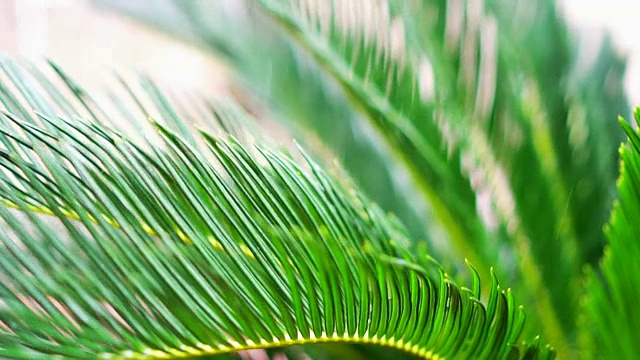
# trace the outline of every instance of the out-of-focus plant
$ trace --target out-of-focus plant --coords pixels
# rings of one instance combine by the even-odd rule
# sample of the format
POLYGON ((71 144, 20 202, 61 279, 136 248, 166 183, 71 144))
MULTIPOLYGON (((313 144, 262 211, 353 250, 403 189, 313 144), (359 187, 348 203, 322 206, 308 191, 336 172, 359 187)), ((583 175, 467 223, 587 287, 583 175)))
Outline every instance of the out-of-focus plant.
POLYGON ((238 87, 231 90, 241 106, 219 101, 173 99, 145 78, 136 87, 124 81, 107 104, 95 100, 54 65, 52 74, 4 60, 1 99, 5 111, 0 130, 3 204, 0 214, 8 230, 2 236, 0 290, 0 356, 29 359, 54 355, 75 358, 166 358, 233 354, 242 350, 282 348, 293 358, 305 353, 316 358, 520 358, 633 356, 638 349, 632 338, 638 322, 625 314, 639 298, 633 269, 638 240, 638 135, 622 121, 631 142, 624 150, 619 199, 606 234, 611 245, 603 259, 605 225, 614 199, 618 147, 623 134, 614 118, 627 110, 621 83, 624 66, 607 37, 596 48, 581 46, 551 1, 504 1, 260 0, 244 2, 174 1, 147 2, 99 1, 210 50, 236 70, 238 87), (279 149, 251 119, 254 115, 281 120, 310 153, 279 149), (128 135, 121 124, 133 124, 138 136, 128 135), (528 323, 515 298, 527 308, 528 323), (205 131, 186 125, 195 119, 205 131), (499 287, 497 278, 513 287, 499 287))

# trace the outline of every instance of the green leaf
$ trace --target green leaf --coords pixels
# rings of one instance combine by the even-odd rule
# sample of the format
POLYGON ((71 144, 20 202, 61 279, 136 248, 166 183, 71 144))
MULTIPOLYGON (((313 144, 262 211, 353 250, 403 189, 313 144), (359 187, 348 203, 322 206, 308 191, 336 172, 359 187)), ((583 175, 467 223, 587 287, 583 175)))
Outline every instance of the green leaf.
POLYGON ((497 259, 487 244, 485 228, 476 211, 476 198, 470 183, 461 166, 459 147, 454 144, 456 133, 446 135, 449 113, 438 113, 433 96, 433 79, 420 74, 420 59, 405 45, 403 21, 385 1, 372 4, 343 2, 319 3, 304 1, 286 3, 281 1, 260 1, 266 12, 274 19, 315 58, 322 68, 339 82, 356 107, 362 110, 384 139, 389 143, 391 152, 404 163, 417 186, 428 200, 434 216, 447 231, 448 238, 458 252, 483 267, 497 259))
MULTIPOLYGON (((530 135, 525 131, 523 149, 531 148, 539 159, 540 169, 538 174, 525 166, 511 165, 515 174, 531 181, 513 181, 518 202, 529 203, 521 218, 531 238, 532 248, 545 276, 558 317, 568 337, 573 339, 578 298, 576 288, 580 281, 580 267, 586 263, 593 263, 602 256, 603 236, 601 229, 606 220, 613 199, 617 162, 616 147, 621 140, 622 133, 614 120, 618 114, 628 112, 622 82, 624 62, 614 49, 611 41, 606 34, 580 33, 569 29, 556 1, 546 0, 538 2, 526 11, 518 11, 528 6, 528 2, 491 1, 489 7, 503 26, 499 36, 506 79, 499 81, 512 83, 511 99, 522 99, 511 102, 523 110, 515 118, 530 124, 530 135), (536 199, 526 200, 526 193, 537 193, 536 199), (542 208, 548 209, 536 217, 536 211, 542 208), (558 273, 559 264, 564 267, 563 276, 558 273), (534 146, 527 146, 527 138, 534 146)), ((499 131, 496 137, 500 138, 505 131, 499 131)), ((505 124, 497 128, 507 128, 505 124)))
MULTIPOLYGON (((429 255, 413 247, 405 229, 354 189, 330 177, 306 155, 297 160, 263 143, 202 130, 196 133, 182 121, 184 114, 154 87, 143 88, 140 94, 124 91, 110 110, 92 97, 57 68, 53 70, 62 78, 54 79, 34 67, 28 71, 7 59, 3 61, 2 103, 6 109, 0 123, 0 198, 7 207, 0 207, 3 229, 0 240, 0 357, 28 359, 47 358, 172 358, 224 354, 242 350, 319 343, 356 343, 386 346, 428 358, 517 358, 537 354, 541 359, 554 356, 548 346, 525 345, 519 340, 524 321, 523 309, 516 306, 510 290, 501 290, 494 275, 486 305, 480 301, 479 284, 475 283, 472 290, 457 286, 429 255), (137 127, 148 126, 147 118, 156 112, 150 131, 135 142, 106 125, 122 114, 137 127), (149 105, 134 109, 147 98, 149 105)), ((249 119, 235 108, 220 106, 202 114, 211 126, 216 118, 235 123, 240 133, 249 119)))
POLYGON ((335 156, 360 188, 386 211, 392 212, 402 220, 412 235, 425 241, 432 221, 425 222, 425 206, 416 197, 414 187, 407 179, 406 170, 397 164, 382 147, 381 141, 369 125, 351 106, 333 82, 329 81, 308 56, 291 45, 264 16, 243 2, 173 1, 158 1, 140 6, 115 0, 96 0, 98 4, 117 10, 203 48, 223 59, 235 72, 239 86, 234 86, 232 90, 239 102, 253 113, 274 118, 285 124, 319 161, 333 163, 335 156))
MULTIPOLYGON (((302 1, 285 4, 279 1, 263 1, 266 11, 280 24, 342 85, 357 107, 361 107, 405 164, 428 200, 434 215, 448 231, 448 237, 459 253, 482 265, 497 262, 501 252, 494 249, 504 248, 519 257, 515 274, 528 285, 520 290, 533 299, 547 335, 564 344, 562 324, 557 311, 575 298, 575 282, 559 287, 557 279, 574 279, 577 269, 572 249, 574 239, 557 225, 561 209, 558 205, 563 197, 552 174, 545 168, 543 152, 547 151, 550 141, 545 125, 538 129, 529 116, 507 86, 495 95, 498 76, 504 76, 497 50, 498 42, 495 18, 488 16, 458 24, 468 28, 464 39, 448 39, 445 29, 451 18, 424 21, 428 14, 445 12, 443 4, 393 6, 388 2, 364 3, 335 2, 323 4, 302 1), (478 213, 477 196, 486 187, 501 217, 503 227, 512 242, 507 247, 478 213), (432 45, 431 52, 421 53, 411 37, 425 33, 454 43, 452 47, 462 49, 459 53, 432 45), (504 151, 511 145, 494 135, 491 128, 509 120, 511 126, 519 126, 523 141, 504 151), (531 201, 532 190, 536 193, 536 204, 552 205, 550 212, 543 217, 531 201), (477 49, 481 57, 475 62, 469 53, 477 49), (558 233, 569 239, 561 241, 551 241, 558 233), (418 31, 424 23, 432 31, 418 31), (417 28, 408 20, 417 18, 417 28), (494 109, 494 101, 505 109, 494 109), (451 63, 460 65, 454 69, 448 68, 451 63), (467 74, 470 67, 479 69, 467 74), (460 119, 469 119, 464 125, 460 119), (519 164, 529 164, 526 169, 519 164)), ((513 269, 501 267, 502 274, 514 273, 513 269)))
MULTIPOLYGON (((501 271, 513 274, 527 285, 518 290, 533 304, 548 336, 563 344, 570 342, 573 335, 581 263, 592 261, 598 252, 600 227, 610 196, 612 153, 606 150, 616 136, 610 125, 590 115, 586 119, 579 113, 581 108, 608 109, 620 92, 620 82, 612 75, 611 92, 585 102, 586 93, 567 86, 563 79, 570 76, 583 76, 573 68, 575 60, 569 34, 552 1, 537 2, 531 11, 516 11, 524 2, 419 2, 288 2, 264 0, 266 11, 341 84, 357 106, 361 107, 404 161, 414 179, 421 186, 434 209, 434 215, 447 225, 449 236, 462 254, 485 263, 496 262, 495 246, 517 258, 517 269, 503 267, 501 271), (491 239, 490 225, 480 220, 476 208, 477 195, 487 191, 509 241, 491 239), (592 140, 603 152, 591 151, 582 135, 592 140), (471 159, 468 166, 459 166, 460 159, 471 159), (585 181, 590 172, 596 176, 585 181), (451 227, 451 219, 459 220, 451 227)), ((604 62, 590 79, 595 85, 603 75, 618 73, 617 59, 606 42, 600 55, 604 62)))
MULTIPOLYGON (((586 358, 603 359, 611 358, 622 359, 635 359, 640 349, 636 336, 640 322, 640 315, 634 310, 640 298, 640 281, 637 275, 640 271, 640 266, 637 260, 640 255, 640 225, 640 133, 621 118, 620 122, 628 137, 628 142, 620 147, 621 165, 618 186, 619 199, 615 203, 608 226, 605 231, 608 242, 604 257, 598 268, 590 268, 588 273, 587 296, 583 310, 582 333, 586 358)), ((640 108, 636 108, 635 113, 636 124, 640 124, 640 108)))
MULTIPOLYGON (((594 263, 602 255, 602 225, 606 220, 612 198, 616 161, 615 147, 622 133, 614 121, 605 121, 627 111, 621 84, 624 63, 606 36, 596 43, 569 31, 553 0, 535 2, 490 0, 470 2, 452 1, 291 2, 263 1, 283 11, 267 12, 290 31, 300 48, 307 50, 352 96, 351 100, 377 124, 393 117, 378 116, 379 94, 435 149, 443 137, 449 158, 430 150, 432 165, 444 158, 452 174, 461 169, 460 184, 446 180, 451 190, 428 196, 437 208, 433 217, 447 222, 447 213, 463 214, 467 223, 479 222, 478 232, 458 240, 458 249, 477 263, 501 263, 498 273, 524 285, 515 290, 536 312, 533 322, 544 324, 545 334, 563 344, 573 342, 582 263, 594 263), (470 203, 460 204, 447 193, 465 193, 470 181, 474 194, 462 197, 470 203), (488 215, 478 222, 476 208, 488 215)), ((222 12, 198 2, 172 2, 183 10, 197 38, 231 59, 231 64, 261 97, 286 106, 293 118, 314 129, 328 145, 346 155, 342 158, 348 170, 383 207, 393 211, 411 225, 413 217, 388 203, 383 195, 400 198, 384 181, 375 182, 379 161, 359 161, 373 152, 370 146, 359 146, 358 137, 349 138, 354 130, 369 133, 341 109, 349 108, 314 85, 325 82, 305 55, 287 47, 287 41, 273 41, 272 30, 251 7, 250 16, 221 16, 222 12), (345 152, 341 139, 350 146, 345 152)), ((394 132, 382 129, 381 134, 412 170, 412 182, 434 184, 430 166, 423 166, 408 145, 422 141, 399 139, 394 132)), ((174 26, 169 32, 191 38, 184 30, 174 26)), ((168 28, 178 22, 166 19, 155 23, 168 28)), ((140 11, 137 15, 149 18, 158 14, 140 11)), ((432 230, 438 226, 426 221, 432 230)))

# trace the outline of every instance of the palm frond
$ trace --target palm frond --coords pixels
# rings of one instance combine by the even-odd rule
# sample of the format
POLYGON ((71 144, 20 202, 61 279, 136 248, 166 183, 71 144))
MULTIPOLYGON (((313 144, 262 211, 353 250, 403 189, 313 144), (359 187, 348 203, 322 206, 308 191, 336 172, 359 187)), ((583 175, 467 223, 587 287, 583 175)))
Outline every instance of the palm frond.
MULTIPOLYGON (((492 16, 485 16, 470 9, 445 9, 453 12, 464 10, 468 17, 478 17, 476 22, 457 22, 466 38, 450 39, 448 20, 421 21, 429 14, 442 13, 441 5, 421 3, 415 7, 394 6, 385 1, 344 2, 339 1, 323 4, 307 1, 289 2, 263 1, 268 13, 292 34, 345 88, 404 160, 414 179, 420 185, 439 219, 449 231, 449 238, 457 247, 458 252, 482 264, 498 262, 500 252, 492 249, 505 248, 517 254, 518 275, 527 281, 526 296, 535 296, 535 303, 548 335, 563 344, 563 331, 558 309, 575 300, 575 282, 559 287, 558 278, 574 279, 578 268, 571 248, 576 244, 571 234, 558 226, 564 195, 548 172, 554 165, 546 167, 540 152, 548 151, 548 132, 538 113, 529 118, 509 86, 496 90, 497 77, 505 77, 498 53, 497 23, 492 16), (513 245, 505 247, 478 214, 476 191, 483 191, 483 185, 487 188, 501 217, 502 225, 513 245), (435 28, 428 34, 439 33, 454 49, 431 47, 431 53, 419 53, 404 33, 419 34, 404 21, 406 17, 435 28), (511 146, 502 138, 492 138, 492 128, 506 125, 518 127, 520 143, 511 146), (531 190, 536 192, 536 204, 551 206, 550 211, 542 217, 531 199, 531 190), (559 234, 568 239, 553 241, 559 234), (526 170, 521 166, 523 162, 529 165, 526 170)), ((515 272, 503 266, 504 274, 515 272)))
POLYGON ((235 70, 239 86, 234 86, 231 90, 242 105, 264 116, 272 117, 284 123, 319 161, 324 161, 327 147, 355 181, 360 189, 385 210, 393 213, 403 220, 411 234, 419 239, 426 239, 431 222, 425 222, 425 208, 414 194, 414 188, 407 180, 406 171, 402 166, 398 166, 380 146, 380 139, 367 122, 362 119, 332 82, 327 80, 308 56, 291 45, 264 16, 256 11, 250 2, 166 1, 156 1, 140 7, 128 2, 106 0, 95 0, 98 4, 123 12, 139 21, 151 24, 184 41, 188 41, 218 55, 235 70), (232 31, 235 36, 226 36, 232 31))
MULTIPOLYGON (((498 83, 502 84, 496 96, 507 100, 496 105, 496 117, 489 132, 495 151, 509 170, 512 185, 524 234, 530 239, 532 254, 538 264, 559 324, 569 342, 574 341, 582 266, 600 257, 603 241, 602 231, 614 194, 613 188, 617 158, 614 150, 621 139, 621 132, 614 120, 618 114, 628 112, 621 80, 624 69, 623 61, 612 48, 610 41, 577 43, 578 35, 570 32, 554 1, 526 2, 496 1, 490 8, 502 26, 499 39, 500 51, 498 83), (509 146, 503 139, 509 131, 522 134, 523 142, 509 146)), ((533 303, 540 303, 534 291, 533 303)))
MULTIPOLYGON (((635 334, 640 330, 640 317, 634 309, 640 300, 640 284, 637 275, 640 271, 640 266, 637 260, 640 255, 640 228, 639 224, 640 214, 640 133, 621 119, 620 121, 628 137, 628 142, 620 147, 621 161, 621 169, 618 184, 619 199, 614 206, 610 222, 605 231, 608 243, 604 258, 599 267, 590 269, 587 288, 588 294, 585 302, 582 326, 585 354, 585 358, 601 359, 599 358, 634 359, 640 350, 635 334)), ((636 124, 640 125, 640 108, 636 108, 635 113, 636 124)))
MULTIPOLYGON (((148 114, 156 112, 158 119, 151 122, 155 139, 133 141, 106 125, 108 111, 65 75, 57 82, 35 68, 28 71, 8 60, 3 60, 2 103, 5 107, 0 128, 0 196, 7 207, 0 207, 4 230, 0 235, 0 356, 23 359, 52 358, 177 358, 231 353, 240 350, 310 343, 335 342, 376 344, 401 349, 425 358, 505 358, 509 356, 549 358, 553 352, 537 343, 523 344, 519 339, 525 319, 522 309, 516 306, 511 290, 501 290, 494 275, 487 304, 481 303, 478 276, 470 289, 457 286, 428 255, 413 248, 403 227, 354 190, 331 178, 308 157, 301 163, 271 147, 185 127, 181 112, 167 102, 148 105, 140 115, 126 118, 143 126, 148 114)), ((216 107, 217 115, 241 126, 247 116, 216 107)), ((124 104, 115 113, 136 114, 124 104)), ((132 100, 125 91, 117 105, 132 100)))
POLYGON ((357 108, 363 109, 368 118, 390 145, 391 152, 403 161, 417 186, 428 199, 434 216, 446 230, 449 239, 459 253, 479 264, 494 263, 498 258, 489 250, 485 228, 477 213, 475 194, 459 160, 461 155, 455 141, 461 141, 455 132, 447 130, 449 114, 436 107, 434 78, 423 70, 424 65, 410 47, 405 46, 405 30, 402 18, 395 13, 395 9, 385 1, 358 1, 354 2, 340 1, 321 3, 306 1, 287 2, 279 1, 260 1, 267 13, 286 29, 306 49, 311 53, 321 66, 341 84, 357 108))
MULTIPOLYGON (((239 24, 223 19, 209 4, 193 2, 173 2, 183 9, 196 35, 211 47, 233 59, 232 64, 250 84, 268 84, 259 96, 290 105, 294 119, 308 123, 333 149, 340 149, 340 134, 362 131, 345 104, 322 92, 309 91, 324 81, 296 48, 307 50, 351 95, 354 106, 361 108, 374 124, 391 119, 372 111, 371 100, 383 97, 426 142, 434 147, 449 146, 446 152, 434 153, 436 160, 444 158, 453 174, 461 169, 460 185, 448 180, 450 189, 437 194, 451 213, 467 211, 466 221, 480 223, 477 234, 461 240, 458 249, 479 264, 500 262, 499 274, 523 285, 516 287, 517 295, 537 313, 532 322, 542 324, 546 335, 560 344, 574 343, 582 264, 593 264, 602 256, 603 237, 601 229, 609 213, 617 164, 616 147, 623 133, 614 121, 606 121, 628 111, 621 84, 625 64, 605 35, 597 42, 569 30, 555 1, 447 1, 328 1, 262 1, 269 6, 266 13, 290 31, 284 33, 298 42, 272 41, 271 27, 259 21, 261 12, 239 24), (475 195, 466 197, 467 204, 449 203, 447 192, 466 194, 470 183, 475 195), (227 29, 235 26, 234 37, 227 36, 227 29)), ((384 181, 377 182, 368 164, 377 170, 379 161, 358 161, 373 152, 372 146, 360 146, 356 138, 348 140, 357 148, 346 167, 364 185, 373 183, 391 189, 384 181)), ((422 166, 403 140, 383 128, 380 134, 413 168, 411 181, 421 183, 431 168, 422 166)), ((400 212, 378 194, 399 198, 395 191, 365 186, 377 201, 409 223, 407 212, 400 212)), ((570 344, 560 351, 570 357, 570 344)), ((434 218, 447 213, 436 210, 434 218)), ((170 26, 168 19, 161 26, 170 26)))
MULTIPOLYGON (((571 36, 552 1, 530 2, 477 1, 411 2, 398 3, 382 1, 349 2, 265 1, 267 12, 279 23, 337 79, 406 161, 415 181, 438 189, 435 198, 427 188, 427 195, 445 224, 448 212, 465 220, 458 224, 464 236, 458 249, 474 252, 476 261, 495 262, 496 246, 517 258, 517 269, 503 267, 502 272, 513 273, 526 284, 521 295, 534 305, 548 335, 562 343, 574 336, 580 266, 596 258, 601 244, 600 228, 611 199, 611 166, 616 160, 611 150, 617 138, 615 124, 593 116, 585 108, 609 112, 624 111, 625 106, 616 99, 622 98, 618 59, 606 42, 593 66, 597 75, 586 80, 596 84, 609 74, 613 74, 609 90, 593 90, 601 94, 597 100, 567 83, 565 79, 573 76, 584 82, 583 73, 575 68, 579 53, 571 45, 571 36), (479 220, 475 194, 467 195, 471 185, 476 193, 489 192, 493 208, 509 241, 483 241, 491 226, 479 220), (602 152, 592 150, 580 136, 587 136, 602 152), (438 163, 447 163, 448 174, 439 171, 438 163), (585 174, 596 174, 586 181, 585 174)), ((590 89, 607 89, 593 85, 590 89)))
MULTIPOLYGON (((443 74, 437 85, 444 95, 441 101, 469 118, 464 125, 469 129, 465 151, 472 160, 471 172, 477 192, 489 192, 494 211, 507 235, 502 247, 516 258, 515 276, 526 285, 519 295, 536 308, 536 320, 543 324, 547 335, 564 344, 563 336, 572 336, 580 261, 573 217, 567 210, 571 203, 571 185, 565 186, 558 157, 574 153, 570 150, 554 148, 555 128, 565 120, 547 111, 543 97, 549 92, 537 87, 543 78, 547 87, 558 88, 549 81, 558 81, 536 67, 552 61, 545 58, 549 48, 551 56, 561 56, 570 49, 564 41, 569 37, 562 21, 557 16, 553 2, 541 1, 528 7, 524 1, 500 2, 483 1, 475 2, 449 1, 445 2, 414 2, 407 12, 410 21, 417 29, 414 33, 430 35, 413 41, 434 59, 434 73, 443 74), (439 21, 420 21, 424 16, 441 12, 439 21), (539 59, 533 61, 527 56, 530 47, 539 59), (554 39, 540 44, 536 36, 554 39)), ((570 64, 562 59, 562 72, 570 64)), ((564 93, 553 93, 557 97, 563 98, 564 93)))

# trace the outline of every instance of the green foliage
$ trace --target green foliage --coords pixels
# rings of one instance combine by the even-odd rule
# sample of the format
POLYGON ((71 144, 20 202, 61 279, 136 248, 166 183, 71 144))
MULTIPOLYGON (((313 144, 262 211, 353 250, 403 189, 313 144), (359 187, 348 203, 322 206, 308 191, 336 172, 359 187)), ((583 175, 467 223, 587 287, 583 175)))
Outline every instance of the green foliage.
MULTIPOLYGON (((640 216, 640 134, 622 119, 622 125, 628 137, 628 143, 620 147, 621 161, 620 178, 618 182, 619 199, 614 207, 610 222, 605 231, 609 244, 599 268, 590 269, 588 276, 588 296, 586 300, 583 326, 587 329, 583 346, 586 351, 585 357, 597 359, 635 359, 640 350, 636 335, 640 329, 640 316, 634 309, 640 298, 640 280, 637 275, 640 271, 640 266, 637 260, 640 256, 640 227, 638 222, 640 216)), ((636 108, 635 113, 636 124, 640 125, 640 108, 636 108)))
POLYGON ((95 100, 54 65, 52 77, 27 64, 28 72, 8 60, 1 63, 0 100, 6 109, 0 128, 2 179, 0 195, 7 207, 0 210, 7 232, 3 234, 0 285, 0 356, 31 358, 56 353, 69 357, 120 356, 201 356, 260 348, 282 348, 291 357, 336 358, 397 358, 407 354, 427 358, 549 358, 555 353, 536 334, 553 344, 560 357, 633 358, 638 321, 631 314, 638 299, 634 260, 638 227, 638 134, 622 121, 631 145, 621 149, 623 161, 618 202, 605 236, 610 243, 603 259, 604 227, 614 198, 618 147, 623 133, 614 118, 628 110, 621 84, 625 66, 606 35, 598 43, 569 30, 554 1, 498 0, 354 0, 261 0, 241 2, 158 1, 155 8, 118 0, 97 0, 216 53, 235 70, 239 87, 232 89, 239 103, 178 98, 165 94, 149 79, 120 83, 106 104, 95 100), (241 108, 283 122, 309 153, 278 148, 241 108), (531 314, 526 324, 516 297, 531 314), (497 277, 514 286, 506 291, 497 285, 497 277), (467 272, 463 258, 476 266, 467 272))
MULTIPOLYGON (((551 1, 537 2, 528 12, 520 9, 525 2, 488 2, 484 5, 460 2, 369 2, 332 2, 328 3, 260 1, 267 14, 291 36, 291 45, 308 51, 320 66, 343 87, 356 109, 361 109, 397 157, 404 160, 410 175, 432 209, 433 224, 444 227, 455 250, 483 268, 508 260, 498 272, 526 285, 516 291, 536 311, 548 337, 564 343, 574 338, 581 265, 593 261, 601 254, 602 238, 600 230, 605 221, 615 176, 615 147, 621 133, 615 123, 600 120, 626 110, 620 88, 620 64, 607 41, 593 64, 580 64, 581 49, 572 45, 572 38, 551 1), (477 210, 478 193, 489 193, 489 207, 498 219, 498 228, 486 223, 477 210), (597 98, 583 89, 596 89, 597 98), (603 82, 607 77, 612 81, 605 89, 603 82)), ((299 59, 273 54, 273 63, 282 65, 282 77, 299 59)), ((270 88, 275 92, 281 91, 277 83, 270 88)), ((250 66, 237 66, 241 74, 250 66)), ((185 14, 201 13, 193 9, 185 14)), ((347 167, 357 175, 358 169, 347 167)))
MULTIPOLYGON (((308 158, 298 163, 282 152, 260 144, 245 144, 228 135, 214 136, 202 129, 197 136, 183 123, 176 107, 153 87, 121 97, 118 102, 155 103, 153 108, 141 106, 143 116, 125 117, 143 127, 147 115, 156 112, 167 124, 151 121, 160 139, 134 142, 104 125, 107 118, 113 122, 124 108, 108 111, 54 66, 66 89, 56 84, 35 68, 30 73, 8 60, 2 63, 10 82, 4 84, 2 101, 6 109, 0 130, 2 142, 0 196, 5 206, 0 208, 5 230, 0 236, 2 255, 0 259, 0 356, 25 359, 48 358, 151 358, 215 355, 249 349, 324 342, 376 344, 401 349, 424 358, 493 358, 550 357, 553 353, 538 344, 524 345, 519 339, 524 323, 524 311, 516 305, 510 290, 501 290, 494 275, 486 305, 481 302, 480 285, 475 269, 472 289, 457 286, 430 256, 412 245, 404 229, 353 189, 333 179, 308 158), (80 120, 83 113, 92 120, 80 120)), ((208 118, 228 121, 226 126, 246 124, 246 116, 226 106, 211 107, 208 118)))
MULTIPOLYGON (((319 71, 317 64, 279 32, 273 24, 258 13, 249 9, 247 14, 227 9, 224 2, 196 1, 163 2, 174 6, 176 11, 163 11, 164 6, 156 6, 149 12, 126 1, 100 1, 121 10, 131 12, 138 19, 159 27, 171 34, 196 43, 228 61, 236 71, 239 87, 232 89, 239 94, 239 101, 249 106, 252 111, 267 111, 267 115, 285 123, 307 147, 311 152, 323 155, 330 149, 332 158, 336 157, 367 195, 384 209, 393 213, 402 219, 412 235, 423 240, 426 236, 425 211, 419 197, 414 196, 415 189, 406 179, 406 170, 392 159, 387 148, 381 148, 379 137, 362 118, 331 80, 319 71), (230 31, 235 36, 227 36, 230 31)), ((228 2, 231 8, 241 5, 237 2, 228 2)))

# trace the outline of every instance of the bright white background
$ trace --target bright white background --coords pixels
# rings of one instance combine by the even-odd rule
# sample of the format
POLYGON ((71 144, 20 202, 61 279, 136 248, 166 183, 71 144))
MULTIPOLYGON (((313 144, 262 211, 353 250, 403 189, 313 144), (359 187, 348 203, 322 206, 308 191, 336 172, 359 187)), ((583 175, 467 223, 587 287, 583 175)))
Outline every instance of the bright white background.
POLYGON ((640 106, 640 0, 563 0, 565 13, 574 26, 593 29, 606 28, 612 33, 621 53, 628 55, 628 63, 626 81, 626 85, 631 104, 640 106))

